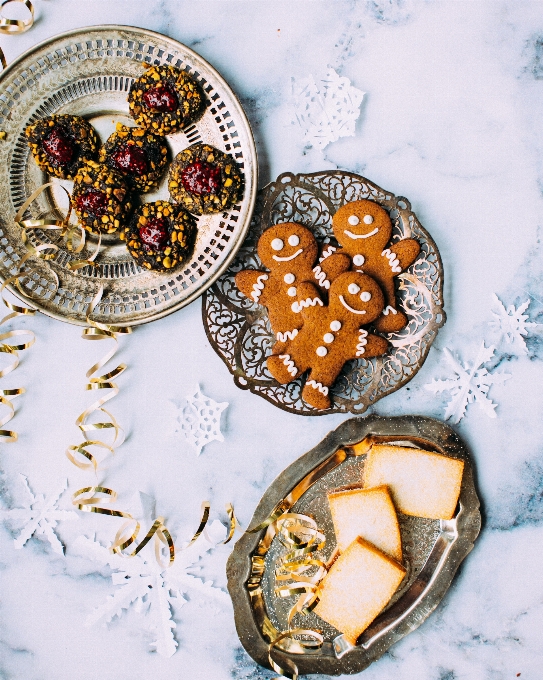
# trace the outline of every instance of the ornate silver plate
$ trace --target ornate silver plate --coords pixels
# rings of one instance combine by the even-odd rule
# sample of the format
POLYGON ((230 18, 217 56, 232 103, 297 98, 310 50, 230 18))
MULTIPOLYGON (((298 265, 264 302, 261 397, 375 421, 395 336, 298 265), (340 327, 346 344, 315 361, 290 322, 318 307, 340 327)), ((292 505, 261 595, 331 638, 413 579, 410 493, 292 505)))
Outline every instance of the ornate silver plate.
MULTIPOLYGON (((295 663, 301 674, 319 673, 333 675, 358 673, 385 653, 390 646, 423 623, 443 598, 461 562, 471 550, 480 530, 481 518, 470 456, 462 442, 450 427, 433 419, 415 416, 391 418, 371 416, 365 418, 353 418, 343 423, 314 448, 289 466, 270 486, 257 507, 250 526, 257 527, 269 516, 291 511, 312 516, 327 539, 320 559, 328 559, 335 549, 336 541, 326 493, 337 488, 360 483, 366 456, 357 454, 349 447, 363 440, 394 443, 429 450, 465 461, 460 497, 455 517, 447 522, 399 515, 407 577, 387 607, 364 632, 354 647, 340 633, 313 614, 294 616, 293 626, 321 630, 326 641, 320 650, 305 650, 288 638, 278 644, 272 656, 283 668, 285 657, 295 663)), ((284 546, 266 528, 258 532, 244 534, 236 544, 227 564, 228 587, 233 603, 237 632, 244 647, 257 663, 269 667, 268 654, 269 645, 287 626, 287 614, 296 598, 279 598, 274 595, 274 570, 277 560, 285 551, 284 546)))
MULTIPOLYGON (((255 145, 247 119, 239 102, 225 81, 205 60, 185 46, 167 37, 144 29, 107 25, 74 30, 37 45, 14 62, 0 76, 0 127, 8 135, 0 144, 0 277, 4 280, 15 273, 25 250, 13 217, 26 198, 47 179, 34 162, 24 139, 24 129, 29 122, 46 115, 68 113, 84 116, 93 124, 104 142, 118 122, 134 124, 128 113, 127 94, 133 80, 142 74, 144 63, 169 64, 188 71, 203 85, 208 105, 204 117, 194 125, 167 138, 172 156, 196 141, 207 142, 234 156, 244 172, 245 187, 242 201, 227 212, 198 218, 198 240, 190 261, 169 273, 148 272, 137 267, 122 242, 113 236, 104 238, 97 267, 72 272, 66 266, 76 258, 52 232, 36 233, 42 241, 56 243, 60 248, 54 260, 47 261, 31 258, 25 266, 25 287, 32 305, 53 318, 84 325, 88 305, 102 284, 106 292, 93 316, 99 321, 116 325, 134 325, 160 318, 193 301, 227 268, 243 241, 249 226, 256 195, 257 166, 255 145), (57 289, 53 270, 61 283, 57 289)), ((53 189, 42 194, 27 213, 27 217, 37 218, 56 213, 67 204, 61 186, 71 189, 71 182, 56 180, 53 189)), ((144 202, 168 198, 167 181, 165 177, 158 191, 144 196, 144 202)), ((90 236, 84 258, 94 251, 96 241, 90 236)))
POLYGON ((406 198, 394 196, 363 177, 348 172, 336 171, 294 175, 286 172, 260 192, 248 237, 229 270, 203 296, 203 320, 209 340, 232 374, 238 387, 249 390, 285 410, 303 415, 321 415, 332 412, 362 413, 372 404, 407 383, 421 367, 440 327, 446 322, 443 307, 443 270, 440 256, 434 241, 418 220, 406 198), (266 361, 275 340, 270 328, 266 310, 241 294, 235 286, 234 278, 239 269, 262 269, 256 249, 259 237, 266 228, 277 223, 295 221, 313 230, 319 242, 335 244, 331 224, 332 216, 340 206, 347 202, 361 199, 375 200, 388 210, 393 222, 393 242, 402 238, 412 237, 418 239, 422 250, 416 262, 399 277, 398 297, 409 318, 409 325, 398 333, 386 335, 392 346, 385 356, 367 360, 362 358, 347 363, 332 390, 333 406, 327 411, 316 411, 301 399, 302 380, 298 379, 287 385, 279 385, 267 371, 266 361))

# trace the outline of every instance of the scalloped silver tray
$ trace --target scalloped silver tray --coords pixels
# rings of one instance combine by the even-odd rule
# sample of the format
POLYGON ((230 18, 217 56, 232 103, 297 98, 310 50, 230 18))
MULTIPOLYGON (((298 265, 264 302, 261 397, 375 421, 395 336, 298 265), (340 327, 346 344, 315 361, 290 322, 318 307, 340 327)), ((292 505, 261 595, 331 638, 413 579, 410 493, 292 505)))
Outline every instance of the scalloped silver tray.
MULTIPOLYGON (((256 527, 268 517, 292 510, 312 516, 326 536, 326 544, 321 559, 327 560, 335 549, 335 536, 327 499, 328 492, 339 487, 360 483, 366 456, 354 454, 348 447, 368 437, 375 441, 408 445, 465 460, 465 465, 457 511, 453 520, 441 521, 399 515, 407 577, 391 602, 360 637, 356 646, 349 644, 340 633, 313 614, 295 617, 292 625, 321 630, 326 641, 320 650, 303 650, 288 638, 274 649, 273 657, 279 664, 287 658, 297 665, 301 674, 319 673, 333 675, 358 673, 384 654, 390 646, 423 623, 443 598, 460 564, 473 547, 482 525, 470 454, 456 433, 444 423, 421 416, 388 417, 370 416, 365 418, 351 418, 329 433, 323 441, 288 467, 269 487, 256 509, 250 525, 256 527)), ((274 573, 277 558, 286 550, 273 534, 264 529, 256 533, 245 533, 237 542, 227 564, 228 588, 233 602, 236 627, 243 646, 256 662, 269 668, 268 648, 271 641, 287 627, 287 614, 295 599, 274 597, 274 573)))
POLYGON ((362 413, 372 404, 406 384, 422 366, 432 343, 446 318, 443 308, 443 268, 436 244, 412 211, 408 200, 382 189, 364 177, 345 171, 329 171, 306 174, 284 173, 260 191, 248 236, 231 267, 206 293, 202 300, 202 315, 208 339, 231 373, 237 386, 260 396, 282 409, 301 415, 320 415, 336 412, 362 413), (267 371, 266 360, 275 341, 269 325, 266 309, 242 295, 235 286, 234 277, 241 268, 262 269, 257 252, 258 239, 266 228, 277 223, 295 221, 311 229, 321 243, 334 242, 331 224, 333 214, 345 202, 367 198, 376 201, 389 211, 393 224, 393 242, 401 238, 415 237, 421 245, 421 254, 415 263, 399 276, 398 298, 409 318, 409 325, 398 333, 386 335, 393 346, 384 356, 368 360, 363 358, 348 362, 332 389, 332 408, 318 412, 301 399, 303 377, 287 385, 279 385, 267 371))
MULTIPOLYGON (((159 273, 142 270, 133 261, 122 242, 114 236, 104 237, 96 268, 89 267, 73 272, 66 267, 74 257, 53 232, 37 232, 42 241, 56 243, 60 248, 54 259, 49 261, 32 258, 25 265, 25 287, 31 297, 30 304, 49 316, 84 326, 89 303, 103 284, 106 293, 93 315, 98 321, 115 325, 134 325, 158 319, 192 302, 224 272, 240 247, 249 227, 256 197, 257 177, 256 149, 248 121, 238 100, 228 85, 212 66, 189 48, 168 37, 143 29, 126 26, 105 25, 78 29, 56 36, 32 48, 11 64, 0 76, 0 127, 8 136, 0 144, 0 278, 4 280, 15 273, 25 250, 13 217, 26 198, 47 179, 34 162, 25 141, 24 130, 29 122, 44 116, 59 113, 82 115, 91 121, 104 142, 118 122, 134 124, 128 113, 127 94, 131 83, 142 73, 144 63, 170 64, 190 72, 201 84, 206 94, 208 106, 202 119, 178 133, 167 137, 172 156, 196 141, 207 142, 234 156, 243 169, 245 185, 243 199, 228 212, 198 218, 197 241, 190 261, 171 272, 159 273), (61 286, 55 286, 53 271, 57 274, 61 286)), ((28 212, 27 217, 39 218, 45 214, 57 214, 65 202, 61 186, 71 189, 71 182, 54 179, 55 187, 41 195, 28 212)), ((145 196, 144 201, 168 199, 166 176, 158 190, 145 196)), ((86 257, 94 250, 96 240, 89 236, 86 257)))

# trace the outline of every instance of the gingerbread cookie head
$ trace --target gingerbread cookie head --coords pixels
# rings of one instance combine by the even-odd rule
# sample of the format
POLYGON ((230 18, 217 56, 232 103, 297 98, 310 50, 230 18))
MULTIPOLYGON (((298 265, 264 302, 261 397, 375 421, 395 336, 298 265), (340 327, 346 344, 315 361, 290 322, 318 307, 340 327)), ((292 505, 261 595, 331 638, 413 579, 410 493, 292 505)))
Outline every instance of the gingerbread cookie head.
POLYGON ((389 241, 392 233, 392 224, 388 212, 376 202, 365 200, 361 200, 348 203, 339 208, 333 217, 333 229, 335 237, 342 247, 349 253, 359 253, 361 248, 365 251, 374 250, 380 253, 389 241))
POLYGON ((339 322, 347 322, 357 327, 369 324, 379 317, 384 307, 385 302, 383 293, 380 287, 373 278, 360 272, 353 271, 341 274, 331 285, 329 296, 329 305, 330 311, 339 322))
POLYGON ((318 245, 312 232, 302 225, 295 223, 283 223, 268 228, 259 239, 257 251, 262 262, 271 271, 284 272, 299 271, 306 268, 311 269, 318 255, 318 245))

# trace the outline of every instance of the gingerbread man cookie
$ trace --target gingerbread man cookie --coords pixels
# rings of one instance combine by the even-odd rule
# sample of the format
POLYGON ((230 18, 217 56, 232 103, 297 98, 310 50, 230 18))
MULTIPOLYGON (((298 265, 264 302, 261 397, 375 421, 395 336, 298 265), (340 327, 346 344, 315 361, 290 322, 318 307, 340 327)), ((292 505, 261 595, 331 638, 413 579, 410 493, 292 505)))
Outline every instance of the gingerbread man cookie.
POLYGON ((382 290, 375 280, 366 274, 350 271, 340 275, 330 286, 328 306, 313 303, 319 297, 316 287, 310 283, 300 284, 293 306, 304 317, 304 325, 294 339, 288 341, 280 353, 275 351, 267 360, 268 369, 274 378, 282 384, 288 383, 310 370, 301 397, 314 408, 325 409, 331 406, 329 391, 346 361, 360 357, 369 358, 385 353, 389 345, 388 341, 361 328, 377 319, 383 311, 385 299, 382 290))
POLYGON ((332 279, 338 275, 338 271, 344 270, 345 262, 337 258, 346 253, 352 258, 352 269, 369 275, 377 280, 384 292, 386 305, 382 315, 373 325, 379 332, 395 332, 407 325, 408 321, 406 314, 398 308, 395 295, 394 278, 412 264, 416 259, 420 251, 420 244, 414 239, 404 239, 389 246, 392 230, 392 225, 388 212, 376 202, 364 200, 347 203, 336 212, 333 218, 334 235, 342 248, 332 253, 319 264, 327 279, 332 279))
MULTIPOLYGON (((312 269, 318 254, 318 245, 312 232, 305 227, 296 223, 285 223, 269 227, 259 239, 257 251, 262 262, 270 271, 242 270, 235 277, 236 286, 244 295, 267 308, 271 327, 278 340, 273 351, 280 351, 284 343, 295 338, 303 325, 303 317, 299 312, 293 310, 293 302, 297 299, 299 286, 305 281, 313 281, 312 269)), ((320 305, 322 303, 318 295, 320 305)))

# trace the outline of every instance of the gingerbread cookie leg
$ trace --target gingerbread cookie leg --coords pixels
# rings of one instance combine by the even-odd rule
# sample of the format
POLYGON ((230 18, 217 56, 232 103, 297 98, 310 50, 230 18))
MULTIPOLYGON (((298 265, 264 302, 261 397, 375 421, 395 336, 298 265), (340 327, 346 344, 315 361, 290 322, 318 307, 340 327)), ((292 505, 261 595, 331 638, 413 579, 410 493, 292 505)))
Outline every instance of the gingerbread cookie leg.
POLYGON ((331 400, 329 396, 329 390, 331 386, 329 383, 329 376, 324 376, 318 371, 312 370, 309 375, 302 391, 302 397, 304 401, 320 411, 331 407, 331 400))
POLYGON ((301 375, 304 372, 305 368, 297 365, 291 355, 287 353, 278 355, 274 354, 268 357, 267 362, 267 367, 272 376, 281 384, 286 384, 291 382, 301 375))

